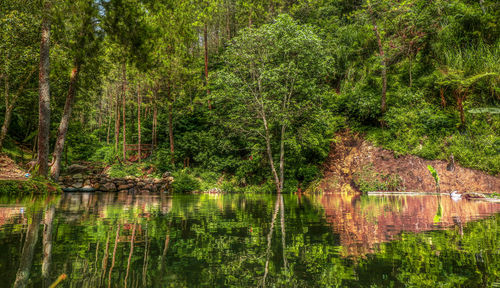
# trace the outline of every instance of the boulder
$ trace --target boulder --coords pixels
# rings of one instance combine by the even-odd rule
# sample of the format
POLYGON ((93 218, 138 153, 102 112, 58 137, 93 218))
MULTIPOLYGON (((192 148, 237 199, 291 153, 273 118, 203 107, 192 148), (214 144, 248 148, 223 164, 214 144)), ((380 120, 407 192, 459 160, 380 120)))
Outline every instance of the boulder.
POLYGON ((66 171, 68 174, 85 173, 87 172, 88 168, 84 166, 76 164, 71 164, 73 165, 68 166, 66 170, 66 171))
POLYGON ((91 186, 85 185, 87 186, 82 186, 84 187, 80 188, 80 191, 87 192, 92 192, 96 190, 91 186))
POLYGON ((163 173, 162 176, 163 178, 167 178, 167 177, 171 176, 171 173, 167 171, 163 173))
POLYGON ((122 184, 118 186, 117 190, 121 191, 122 190, 127 190, 133 187, 133 185, 131 184, 122 184))
POLYGON ((73 182, 72 187, 77 188, 79 189, 83 187, 83 183, 82 181, 78 181, 74 183, 73 182))
POLYGON ((70 177, 73 179, 83 179, 83 175, 80 173, 78 173, 73 175, 70 177))
POLYGON ((116 187, 114 183, 110 182, 107 182, 109 183, 105 183, 102 187, 102 190, 107 191, 116 191, 116 187))

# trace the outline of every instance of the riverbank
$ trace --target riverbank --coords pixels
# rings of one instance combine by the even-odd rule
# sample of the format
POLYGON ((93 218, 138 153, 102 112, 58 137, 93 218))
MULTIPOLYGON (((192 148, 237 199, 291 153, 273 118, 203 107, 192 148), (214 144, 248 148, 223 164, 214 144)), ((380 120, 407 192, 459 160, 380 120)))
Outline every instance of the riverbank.
POLYGON ((365 139, 362 135, 347 131, 337 134, 335 140, 332 144, 330 153, 324 165, 324 177, 319 184, 319 188, 326 193, 341 191, 355 191, 359 192, 378 191, 401 191, 434 192, 436 188, 434 180, 426 166, 431 165, 437 170, 440 180, 440 187, 442 192, 448 192, 457 191, 462 193, 467 192, 496 193, 500 192, 500 177, 476 170, 462 167, 451 159, 447 161, 439 160, 428 160, 412 155, 398 155, 392 151, 377 147, 365 139))
POLYGON ((9 157, 5 154, 0 154, 0 195, 17 196, 22 197, 37 194, 57 194, 62 192, 61 188, 55 183, 51 181, 39 178, 28 177, 24 176, 27 172, 20 167, 9 157))

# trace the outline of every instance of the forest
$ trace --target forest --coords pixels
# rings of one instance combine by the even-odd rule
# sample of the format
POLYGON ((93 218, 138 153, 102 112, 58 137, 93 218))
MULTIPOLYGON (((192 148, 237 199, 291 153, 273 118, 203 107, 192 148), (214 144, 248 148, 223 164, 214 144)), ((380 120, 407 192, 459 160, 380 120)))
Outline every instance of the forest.
POLYGON ((496 175, 500 172, 500 2, 493 0, 417 0, 405 1, 383 0, 212 0, 208 1, 168 0, 3 0, 0 5, 0 46, 1 120, 0 149, 18 162, 32 162, 32 174, 57 179, 66 166, 80 161, 101 162, 111 166, 111 173, 118 176, 173 173, 180 191, 196 190, 215 183, 227 190, 252 189, 281 192, 305 189, 322 175, 322 164, 327 157, 336 132, 347 129, 359 133, 376 145, 394 151, 395 155, 415 155, 428 159, 455 159, 460 165, 496 175))

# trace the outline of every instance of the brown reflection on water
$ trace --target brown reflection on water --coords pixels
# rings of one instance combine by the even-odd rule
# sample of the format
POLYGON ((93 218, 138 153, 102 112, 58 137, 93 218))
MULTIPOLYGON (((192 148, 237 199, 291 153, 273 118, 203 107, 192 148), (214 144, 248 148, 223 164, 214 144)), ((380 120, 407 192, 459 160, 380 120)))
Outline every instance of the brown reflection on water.
POLYGON ((108 218, 108 207, 113 206, 123 210, 137 210, 142 212, 137 216, 149 218, 151 210, 159 211, 164 214, 168 213, 172 208, 172 198, 165 195, 151 194, 142 194, 138 196, 124 192, 116 193, 67 193, 63 194, 58 206, 58 211, 69 214, 65 216, 67 220, 71 219, 71 214, 73 211, 76 220, 81 220, 83 214, 83 217, 92 215, 101 218, 108 218))
POLYGON ((378 243, 385 242, 397 239, 399 234, 404 231, 417 232, 449 228, 456 225, 462 231, 463 225, 467 222, 484 218, 500 212, 500 204, 480 201, 464 200, 453 201, 448 195, 400 196, 362 196, 354 194, 339 193, 320 196, 317 200, 324 209, 327 222, 331 224, 334 231, 339 234, 344 256, 357 256, 372 252, 378 243))

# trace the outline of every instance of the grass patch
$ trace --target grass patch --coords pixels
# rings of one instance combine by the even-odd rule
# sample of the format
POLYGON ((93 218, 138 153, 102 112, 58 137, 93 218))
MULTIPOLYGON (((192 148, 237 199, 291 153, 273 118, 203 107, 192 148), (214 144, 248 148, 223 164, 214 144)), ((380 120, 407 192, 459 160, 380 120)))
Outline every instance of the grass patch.
POLYGON ((366 193, 372 191, 404 191, 405 189, 403 182, 401 178, 398 174, 387 174, 376 172, 372 164, 365 165, 360 171, 353 174, 353 180, 356 186, 361 192, 366 193))

